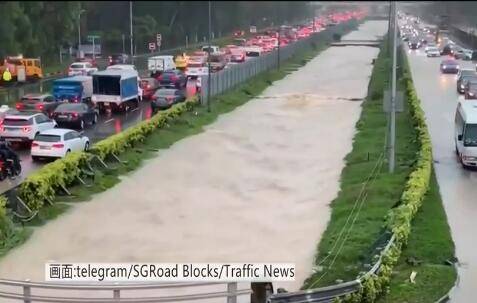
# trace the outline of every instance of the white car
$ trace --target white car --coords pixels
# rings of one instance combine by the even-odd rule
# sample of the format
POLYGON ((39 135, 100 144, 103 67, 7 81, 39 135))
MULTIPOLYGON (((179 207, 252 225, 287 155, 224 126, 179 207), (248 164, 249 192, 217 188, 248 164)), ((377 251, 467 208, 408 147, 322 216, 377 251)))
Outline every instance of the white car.
POLYGON ((431 48, 436 47, 438 46, 434 43, 428 43, 425 48, 425 50, 426 54, 430 47, 431 48))
POLYGON ((42 113, 32 113, 22 112, 24 113, 9 114, 5 116, 0 127, 0 137, 4 138, 6 141, 15 142, 29 142, 33 140, 36 134, 56 127, 57 123, 42 113))
POLYGON ((427 57, 439 57, 441 56, 440 51, 437 47, 429 47, 427 51, 427 57))
POLYGON ((40 158, 61 158, 66 156, 69 152, 82 151, 88 150, 90 142, 89 138, 78 132, 70 129, 55 128, 41 132, 35 136, 31 146, 31 154, 32 160, 36 161, 40 158))
POLYGON ((98 71, 98 68, 92 66, 92 64, 88 62, 75 62, 70 65, 68 71, 68 76, 72 76, 83 75, 87 76, 92 74, 93 73, 98 71))

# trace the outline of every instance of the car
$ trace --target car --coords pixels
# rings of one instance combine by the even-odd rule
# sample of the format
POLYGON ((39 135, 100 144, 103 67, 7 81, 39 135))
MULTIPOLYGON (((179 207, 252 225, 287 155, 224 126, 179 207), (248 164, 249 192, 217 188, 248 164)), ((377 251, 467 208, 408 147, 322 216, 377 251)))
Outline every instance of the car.
POLYGON ((24 95, 16 105, 16 109, 21 112, 23 111, 36 112, 40 112, 50 117, 53 112, 58 105, 65 102, 56 101, 54 97, 49 94, 33 93, 24 95))
POLYGON ((90 142, 89 138, 78 132, 70 129, 56 128, 43 131, 35 135, 31 145, 31 156, 33 161, 37 161, 41 158, 64 158, 68 153, 73 152, 85 151, 89 149, 90 142))
POLYGON ((123 53, 118 53, 120 54, 112 54, 112 55, 108 57, 108 64, 109 66, 113 65, 122 64, 127 64, 129 59, 129 57, 128 55, 123 53))
POLYGON ((99 114, 98 112, 91 103, 65 103, 57 107, 53 113, 52 117, 56 122, 60 126, 67 126, 82 129, 84 129, 85 125, 88 124, 92 125, 97 123, 99 114))
POLYGON ((211 72, 216 72, 222 70, 226 67, 227 63, 226 56, 224 53, 214 53, 210 55, 210 62, 211 72))
POLYGON ((453 56, 454 54, 454 50, 455 46, 452 44, 448 44, 444 46, 441 51, 441 55, 449 55, 453 56))
POLYGON ((187 82, 187 78, 185 74, 179 70, 167 70, 162 73, 157 79, 159 82, 159 87, 163 87, 184 88, 186 86, 187 82))
POLYGON ((231 62, 237 63, 241 63, 245 61, 246 55, 244 50, 240 49, 234 49, 232 50, 231 51, 231 62))
POLYGON ((456 87, 458 93, 463 94, 465 93, 465 89, 467 82, 472 81, 474 82, 477 81, 477 73, 474 72, 474 74, 468 75, 463 75, 457 78, 456 87))
POLYGON ((426 53, 427 57, 439 57, 441 56, 440 51, 437 47, 430 47, 428 48, 426 53))
POLYGON ((467 81, 467 82, 464 89, 464 93, 465 99, 477 99, 477 81, 467 81))
POLYGON ((425 48, 425 52, 427 52, 429 48, 433 48, 433 47, 437 48, 437 45, 434 43, 431 42, 427 44, 425 48))
POLYGON ((69 66, 68 71, 68 76, 85 75, 90 75, 98 71, 98 68, 94 67, 91 63, 87 62, 74 62, 69 66))
POLYGON ((86 56, 82 58, 78 58, 74 61, 77 62, 85 62, 90 63, 93 67, 97 67, 97 63, 95 59, 91 57, 87 56, 86 56))
POLYGON ((159 81, 154 78, 142 78, 141 81, 141 87, 143 90, 143 98, 146 99, 150 100, 152 96, 160 86, 159 83, 159 81))
POLYGON ((156 113, 158 110, 170 108, 173 104, 185 101, 186 97, 184 91, 177 89, 158 89, 152 97, 151 108, 153 113, 156 113))
POLYGON ((448 59, 443 61, 442 61, 440 65, 440 69, 442 73, 448 73, 457 74, 460 68, 460 67, 457 61, 452 59, 448 59))
POLYGON ((416 50, 420 48, 421 44, 418 40, 414 39, 411 41, 409 41, 408 45, 411 50, 416 50))
POLYGON ((473 52, 472 50, 461 48, 460 48, 456 50, 454 54, 455 59, 470 60, 472 60, 473 52))
POLYGON ((0 126, 0 137, 5 139, 6 141, 15 142, 31 142, 37 134, 43 131, 57 127, 57 123, 42 113, 36 113, 18 112, 18 113, 6 115, 0 126))

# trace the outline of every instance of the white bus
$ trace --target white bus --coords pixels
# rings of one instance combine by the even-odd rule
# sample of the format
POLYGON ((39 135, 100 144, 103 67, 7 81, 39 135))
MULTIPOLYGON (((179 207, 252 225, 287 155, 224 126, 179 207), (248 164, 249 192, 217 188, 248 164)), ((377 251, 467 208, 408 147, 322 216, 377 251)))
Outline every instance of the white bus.
POLYGON ((477 100, 466 100, 460 99, 457 106, 455 118, 455 146, 456 152, 464 168, 473 167, 477 167, 477 100))

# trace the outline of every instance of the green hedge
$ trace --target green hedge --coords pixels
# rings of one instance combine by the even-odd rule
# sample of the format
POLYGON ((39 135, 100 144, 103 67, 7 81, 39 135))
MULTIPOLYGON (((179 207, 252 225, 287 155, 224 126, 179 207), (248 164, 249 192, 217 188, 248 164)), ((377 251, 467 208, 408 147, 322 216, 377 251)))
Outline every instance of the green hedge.
POLYGON ((7 198, 3 195, 1 195, 0 198, 0 248, 5 246, 6 241, 10 238, 14 230, 14 228, 13 224, 11 220, 7 215, 6 204, 7 206, 7 198))
POLYGON ((387 252, 382 255, 382 264, 378 273, 365 277, 360 291, 351 295, 347 295, 343 300, 336 300, 340 302, 375 302, 378 296, 385 292, 390 280, 393 267, 397 262, 401 253, 402 247, 407 244, 408 237, 411 231, 411 224, 413 219, 420 207, 427 191, 429 187, 432 167, 432 146, 425 119, 424 113, 420 106, 420 100, 418 99, 410 73, 407 58, 404 54, 402 57, 402 65, 404 70, 402 80, 406 89, 406 95, 412 118, 412 122, 417 132, 416 144, 419 144, 419 150, 416 156, 416 164, 414 170, 410 175, 400 200, 400 205, 389 212, 386 222, 387 227, 395 237, 395 241, 387 252))
POLYGON ((156 129, 165 125, 169 119, 174 119, 183 113, 192 109, 198 102, 197 97, 193 97, 153 116, 148 120, 143 121, 133 127, 131 127, 122 132, 107 138, 94 144, 89 152, 79 152, 71 153, 64 158, 55 161, 44 166, 26 178, 19 187, 18 195, 28 206, 33 212, 42 208, 47 200, 52 202, 58 190, 62 187, 66 187, 74 182, 76 178, 82 174, 82 170, 94 154, 104 160, 110 155, 114 154, 118 155, 126 149, 144 141, 148 135, 156 129))

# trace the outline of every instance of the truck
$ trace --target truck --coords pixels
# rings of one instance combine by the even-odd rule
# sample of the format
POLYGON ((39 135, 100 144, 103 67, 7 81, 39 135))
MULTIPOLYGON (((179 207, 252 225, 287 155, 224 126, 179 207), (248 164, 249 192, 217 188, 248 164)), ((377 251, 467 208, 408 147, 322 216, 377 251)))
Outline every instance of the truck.
MULTIPOLYGON (((210 47, 210 51, 211 55, 213 53, 218 53, 220 48, 218 47, 220 46, 216 46, 212 45, 210 47)), ((207 52, 209 51, 209 46, 203 46, 201 49, 202 51, 207 52)))
POLYGON ((53 82, 53 95, 57 101, 74 102, 90 102, 93 92, 93 82, 91 76, 83 76, 79 75, 77 76, 69 77, 58 79, 53 82))
POLYGON ((152 77, 156 78, 157 77, 163 72, 167 70, 171 70, 176 69, 176 66, 174 61, 174 57, 171 55, 167 55, 163 56, 157 56, 149 57, 148 60, 148 71, 150 72, 151 76, 152 77))
POLYGON ((111 69, 97 72, 92 75, 93 85, 93 93, 91 99, 95 106, 97 106, 100 113, 105 113, 108 109, 114 112, 124 112, 132 109, 138 107, 139 102, 138 77, 137 71, 131 70, 111 69))

